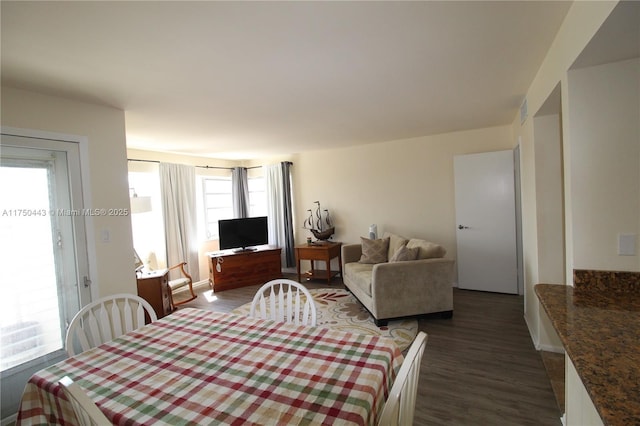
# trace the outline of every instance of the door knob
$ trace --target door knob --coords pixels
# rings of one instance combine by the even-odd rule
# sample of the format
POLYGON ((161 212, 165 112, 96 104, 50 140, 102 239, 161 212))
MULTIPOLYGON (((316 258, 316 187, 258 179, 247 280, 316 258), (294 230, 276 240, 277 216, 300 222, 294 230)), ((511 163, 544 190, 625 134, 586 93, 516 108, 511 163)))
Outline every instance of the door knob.
POLYGON ((463 229, 469 229, 469 227, 468 226, 458 225, 458 229, 462 230, 463 229))

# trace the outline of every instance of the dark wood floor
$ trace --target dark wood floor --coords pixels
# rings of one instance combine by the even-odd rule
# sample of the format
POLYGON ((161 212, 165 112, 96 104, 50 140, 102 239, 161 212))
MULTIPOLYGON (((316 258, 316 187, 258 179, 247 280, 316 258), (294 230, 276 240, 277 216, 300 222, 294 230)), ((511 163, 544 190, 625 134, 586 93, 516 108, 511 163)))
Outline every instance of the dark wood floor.
MULTIPOLYGON (((540 355, 534 347, 523 318, 523 298, 519 296, 488 293, 454 289, 454 314, 452 319, 430 318, 419 319, 419 329, 428 333, 428 342, 422 364, 414 425, 510 425, 561 426, 560 412, 540 355)), ((196 300, 183 306, 190 306, 227 312, 251 300, 259 285, 210 294, 205 287, 196 300)), ((304 283, 310 288, 328 287, 328 283, 316 281, 304 283)), ((338 277, 330 286, 344 287, 338 277)))

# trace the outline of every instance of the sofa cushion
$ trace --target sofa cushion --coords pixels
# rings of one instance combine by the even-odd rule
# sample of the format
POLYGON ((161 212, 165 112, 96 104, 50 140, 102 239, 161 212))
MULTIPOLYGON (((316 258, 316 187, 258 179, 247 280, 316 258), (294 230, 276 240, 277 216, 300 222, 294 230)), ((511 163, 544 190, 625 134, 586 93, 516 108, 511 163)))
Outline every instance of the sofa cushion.
POLYGON ((394 254, 389 260, 390 263, 403 261, 407 261, 416 260, 419 253, 419 247, 409 248, 405 245, 402 245, 394 254))
POLYGON ((389 243, 387 259, 391 259, 400 247, 406 245, 409 241, 407 238, 388 232, 383 233, 383 238, 389 238, 389 243))
POLYGON ((407 248, 413 248, 418 247, 419 251, 417 259, 441 258, 445 256, 446 250, 441 245, 423 240, 419 239, 411 239, 407 244, 407 248))
POLYGON ((372 293, 372 274, 373 264, 365 264, 356 262, 344 264, 344 272, 350 283, 360 288, 370 297, 372 293))
POLYGON ((361 237, 362 251, 362 255, 359 261, 360 263, 373 264, 387 262, 388 258, 388 248, 390 239, 386 238, 373 240, 367 238, 361 237))

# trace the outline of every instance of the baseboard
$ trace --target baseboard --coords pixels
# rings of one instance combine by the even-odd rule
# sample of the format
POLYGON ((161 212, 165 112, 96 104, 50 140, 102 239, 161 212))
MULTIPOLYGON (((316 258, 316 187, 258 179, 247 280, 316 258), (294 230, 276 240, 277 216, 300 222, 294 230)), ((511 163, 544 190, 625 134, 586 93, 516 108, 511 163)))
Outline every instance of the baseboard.
POLYGON ((555 353, 559 353, 564 354, 565 352, 564 348, 553 345, 539 345, 539 348, 536 348, 540 351, 550 352, 555 353))
POLYGON ((526 315, 523 316, 523 317, 528 330, 533 343, 536 350, 540 350, 540 347, 538 337, 533 331, 529 323, 526 315))
MULTIPOLYGON (((193 287, 194 291, 201 290, 207 287, 210 288, 209 280, 207 279, 196 282, 193 283, 193 287)), ((188 286, 185 286, 183 287, 173 291, 177 294, 190 291, 188 286)))
POLYGON ((193 284, 194 289, 196 289, 202 287, 210 287, 210 284, 208 279, 204 279, 206 280, 201 280, 193 284))
POLYGON ((0 425, 3 426, 15 425, 15 424, 17 420, 17 413, 2 419, 0 422, 0 425))
POLYGON ((560 346, 551 345, 545 344, 541 344, 538 336, 534 334, 527 319, 527 315, 523 316, 523 317, 531 338, 535 348, 538 351, 543 351, 556 353, 560 353, 564 354, 565 352, 564 347, 560 346))

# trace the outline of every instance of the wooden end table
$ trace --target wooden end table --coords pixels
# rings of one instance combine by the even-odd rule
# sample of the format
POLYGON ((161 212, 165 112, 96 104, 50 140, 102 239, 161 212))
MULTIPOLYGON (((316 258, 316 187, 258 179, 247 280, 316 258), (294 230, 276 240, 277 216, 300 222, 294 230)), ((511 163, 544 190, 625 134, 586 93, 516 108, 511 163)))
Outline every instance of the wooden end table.
POLYGON ((342 243, 338 242, 316 242, 299 245, 295 247, 297 266, 298 281, 301 282, 301 260, 309 260, 311 264, 311 270, 305 273, 306 279, 325 279, 330 283, 332 278, 339 274, 342 278, 342 268, 341 247, 342 243), (316 270, 314 263, 317 260, 326 262, 326 270, 322 271, 316 270), (331 271, 331 259, 338 257, 339 271, 331 271))
POLYGON ((143 273, 137 276, 137 289, 138 295, 149 302, 156 313, 158 319, 162 318, 171 313, 175 310, 172 300, 171 291, 168 285, 168 281, 169 269, 164 269, 143 273))

